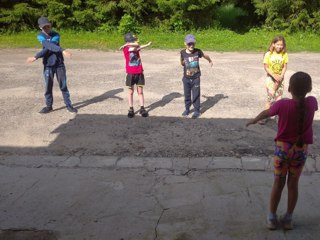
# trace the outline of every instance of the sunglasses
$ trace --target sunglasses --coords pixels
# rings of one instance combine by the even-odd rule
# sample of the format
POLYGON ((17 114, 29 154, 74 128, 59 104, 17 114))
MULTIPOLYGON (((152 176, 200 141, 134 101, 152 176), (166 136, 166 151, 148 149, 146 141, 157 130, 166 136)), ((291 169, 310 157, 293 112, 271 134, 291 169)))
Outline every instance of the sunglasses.
POLYGON ((196 44, 194 43, 188 43, 187 46, 194 46, 196 44))

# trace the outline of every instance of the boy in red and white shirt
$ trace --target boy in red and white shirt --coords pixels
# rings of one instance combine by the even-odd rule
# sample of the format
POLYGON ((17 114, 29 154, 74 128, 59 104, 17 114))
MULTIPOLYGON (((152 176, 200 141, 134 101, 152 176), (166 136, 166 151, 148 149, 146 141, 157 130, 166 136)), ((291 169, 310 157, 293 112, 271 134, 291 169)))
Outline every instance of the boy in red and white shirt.
POLYGON ((140 108, 139 112, 143 117, 147 117, 148 113, 144 107, 144 101, 143 88, 145 84, 145 80, 143 72, 143 68, 139 52, 142 49, 147 47, 151 45, 151 42, 145 45, 140 46, 138 42, 136 37, 129 33, 125 34, 124 39, 126 44, 120 47, 123 51, 126 62, 126 86, 128 86, 128 98, 129 106, 128 117, 130 118, 134 117, 133 101, 134 85, 136 85, 140 104, 140 108))

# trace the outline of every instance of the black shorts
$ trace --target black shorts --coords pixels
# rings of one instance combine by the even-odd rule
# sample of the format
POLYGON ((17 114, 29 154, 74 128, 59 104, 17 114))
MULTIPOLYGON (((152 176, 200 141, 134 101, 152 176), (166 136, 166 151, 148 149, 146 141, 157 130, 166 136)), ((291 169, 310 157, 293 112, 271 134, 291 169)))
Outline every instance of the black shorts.
POLYGON ((126 77, 126 86, 131 87, 134 85, 140 86, 144 86, 145 84, 144 74, 142 73, 140 74, 127 74, 126 77))

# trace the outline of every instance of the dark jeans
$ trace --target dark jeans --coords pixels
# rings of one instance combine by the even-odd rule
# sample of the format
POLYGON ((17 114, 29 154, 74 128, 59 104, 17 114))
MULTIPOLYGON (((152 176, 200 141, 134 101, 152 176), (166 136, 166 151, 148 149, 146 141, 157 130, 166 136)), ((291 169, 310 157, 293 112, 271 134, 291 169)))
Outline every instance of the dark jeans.
POLYGON ((185 77, 182 78, 184 89, 185 102, 185 106, 186 110, 190 110, 190 107, 192 103, 195 110, 195 111, 200 113, 200 77, 194 79, 190 79, 185 77), (192 102, 191 100, 192 98, 192 102))
POLYGON ((71 106, 72 103, 71 103, 69 91, 67 87, 67 81, 65 65, 60 67, 45 67, 44 70, 45 93, 46 104, 48 107, 52 107, 53 101, 53 93, 52 95, 53 83, 54 76, 55 74, 61 91, 63 96, 64 102, 67 106, 71 106))

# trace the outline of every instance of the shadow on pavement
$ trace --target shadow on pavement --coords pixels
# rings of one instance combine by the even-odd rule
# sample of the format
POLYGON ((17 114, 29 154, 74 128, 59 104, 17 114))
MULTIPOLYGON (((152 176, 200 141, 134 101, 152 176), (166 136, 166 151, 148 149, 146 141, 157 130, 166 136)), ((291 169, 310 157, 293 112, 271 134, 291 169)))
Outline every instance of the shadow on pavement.
MULTIPOLYGON (((31 148, 0 146, 0 154, 40 154, 65 155, 78 153, 88 155, 131 156, 158 157, 193 157, 232 156, 239 157, 248 155, 259 156, 267 156, 273 153, 273 139, 276 133, 276 124, 274 120, 269 121, 267 125, 256 125, 245 128, 246 119, 242 119, 220 118, 210 119, 202 118, 196 119, 177 117, 164 117, 152 116, 145 118, 138 116, 131 119, 124 115, 112 115, 78 114, 75 118, 66 123, 62 124, 51 133, 58 133, 57 138, 46 147, 37 147, 31 148)), ((314 122, 314 131, 315 135, 319 136, 320 130, 319 120, 314 122)), ((320 148, 315 145, 311 146, 310 153, 315 154, 319 154, 320 148)), ((32 143, 32 139, 30 139, 30 146, 32 143)))
MULTIPOLYGON (((111 90, 104 93, 98 96, 93 97, 93 98, 85 100, 85 101, 73 103, 73 106, 79 109, 89 106, 89 105, 105 101, 106 100, 112 98, 120 100, 118 101, 123 101, 123 98, 116 96, 118 94, 122 92, 123 92, 123 88, 119 88, 117 89, 111 90)), ((62 107, 58 108, 53 110, 53 111, 57 111, 65 108, 66 107, 62 107)))

